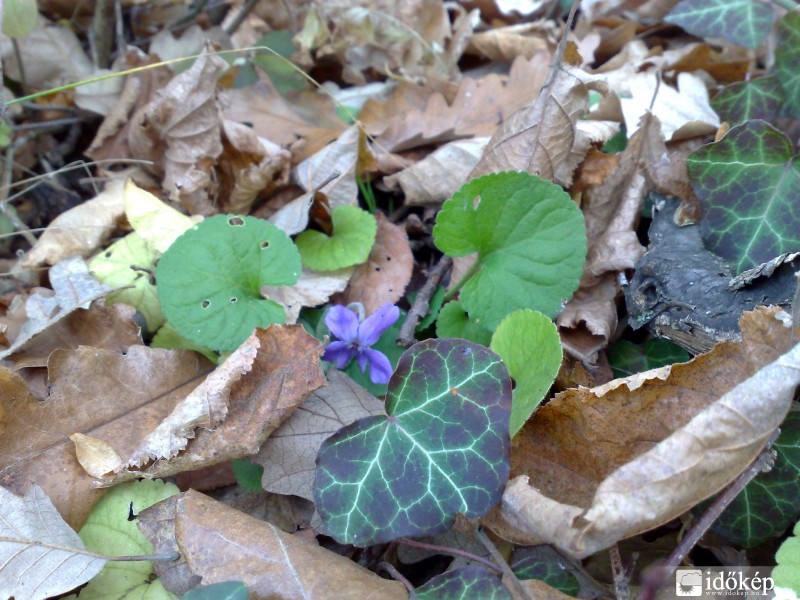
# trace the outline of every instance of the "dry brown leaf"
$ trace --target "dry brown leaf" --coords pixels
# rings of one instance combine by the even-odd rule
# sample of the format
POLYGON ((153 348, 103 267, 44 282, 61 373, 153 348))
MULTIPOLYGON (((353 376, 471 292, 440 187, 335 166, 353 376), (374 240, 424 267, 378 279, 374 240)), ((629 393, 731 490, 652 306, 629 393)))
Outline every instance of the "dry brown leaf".
POLYGON ((600 388, 568 390, 538 410, 523 430, 511 457, 512 479, 504 495, 501 513, 495 512, 488 522, 499 534, 527 544, 550 542, 575 557, 585 557, 622 539, 664 524, 729 484, 755 458, 788 412, 800 375, 800 345, 793 347, 789 315, 775 307, 746 313, 741 319, 742 341, 719 343, 713 351, 685 364, 679 364, 611 382, 600 388))
POLYGON ((297 283, 292 286, 262 286, 261 291, 262 296, 273 300, 283 306, 285 311, 287 324, 296 323, 301 309, 305 307, 314 307, 325 303, 333 295, 346 289, 354 268, 349 267, 344 269, 328 272, 317 272, 303 268, 297 283))
POLYGON ((529 60, 539 51, 546 51, 550 53, 555 51, 560 35, 554 21, 546 20, 494 28, 471 35, 467 49, 468 53, 480 55, 490 60, 512 63, 519 55, 529 60))
POLYGON ((520 56, 513 63, 507 76, 492 74, 477 79, 463 78, 450 100, 439 91, 427 91, 416 86, 399 85, 389 100, 383 103, 371 100, 366 102, 359 117, 369 132, 376 137, 376 147, 385 151, 394 152, 440 142, 445 142, 467 137, 491 135, 502 121, 519 109, 534 101, 546 77, 550 55, 539 52, 529 62, 520 56))
MULTIPOLYGON (((112 289, 94 278, 89 272, 86 264, 81 257, 70 257, 49 268, 49 277, 53 290, 44 289, 28 297, 25 301, 25 311, 27 319, 22 325, 18 334, 8 348, 0 353, 0 358, 4 358, 20 350, 32 339, 74 311, 104 296, 112 289)), ((14 298, 22 303, 22 296, 14 298)), ((10 312, 15 312, 13 302, 10 312)))
POLYGON ((448 199, 466 181, 469 174, 478 162, 489 140, 488 136, 456 141, 445 144, 418 162, 395 174, 385 177, 383 181, 391 189, 401 188, 404 193, 406 204, 411 206, 440 203, 448 199))
POLYGON ((350 279, 349 285, 343 295, 343 303, 360 302, 364 306, 366 314, 370 314, 387 302, 396 303, 402 296, 412 276, 414 260, 405 229, 390 222, 380 211, 376 216, 377 220, 377 232, 374 245, 366 262, 356 267, 350 279))
POLYGON ((123 458, 125 468, 112 477, 105 478, 97 484, 105 486, 140 477, 161 477, 255 454, 267 438, 311 393, 326 382, 319 361, 323 348, 322 344, 307 334, 300 325, 285 327, 274 325, 265 330, 257 329, 229 366, 226 362, 160 422, 139 430, 136 443, 120 449, 115 438, 96 435, 112 444, 123 458))
POLYGON ((76 459, 74 448, 68 437, 77 431, 102 440, 113 440, 115 449, 122 456, 131 451, 137 434, 154 428, 197 383, 198 378, 208 370, 210 363, 193 352, 185 350, 163 350, 134 345, 125 353, 93 348, 84 346, 76 350, 57 350, 50 357, 48 364, 49 395, 39 398, 33 395, 20 375, 6 368, 0 369, 0 484, 17 493, 24 493, 34 483, 41 486, 70 525, 78 529, 101 492, 92 488, 92 478, 85 473, 76 459))
POLYGON ((119 219, 124 215, 123 179, 112 179, 107 184, 105 190, 93 198, 62 213, 51 222, 33 247, 25 256, 21 262, 23 268, 33 269, 45 265, 52 265, 67 257, 76 255, 87 257, 103 243, 107 240, 115 228, 119 219))
POLYGON ((316 456, 323 441, 339 429, 362 417, 386 415, 383 401, 379 400, 339 370, 331 369, 328 375, 328 385, 313 393, 266 441, 259 452, 251 460, 263 466, 262 486, 265 490, 276 493, 299 496, 313 501, 313 484, 316 465, 316 456))
POLYGON ((201 577, 204 585, 234 580, 246 583, 251 599, 329 598, 360 600, 404 599, 408 595, 401 583, 384 579, 342 556, 283 532, 270 523, 256 519, 192 490, 141 512, 139 518, 142 529, 158 551, 174 552, 176 542, 182 558, 179 566, 174 568, 184 571, 175 578, 184 583, 192 576, 201 577))
POLYGON ((173 78, 135 118, 128 137, 131 154, 134 158, 154 161, 154 165, 147 168, 155 175, 162 178, 162 187, 171 201, 181 205, 189 214, 215 214, 213 201, 217 191, 211 175, 214 164, 222 152, 220 110, 217 98, 217 78, 228 69, 228 64, 218 56, 203 55, 190 68, 173 78))
POLYGON ((103 440, 87 436, 81 433, 75 433, 68 437, 75 444, 76 458, 84 470, 91 476, 99 479, 109 473, 117 471, 122 465, 121 459, 112 446, 103 440))
POLYGON ((514 113, 497 128, 478 164, 472 172, 470 178, 493 172, 507 170, 518 170, 537 174, 543 178, 566 186, 571 182, 572 172, 589 149, 589 143, 585 141, 577 142, 593 136, 586 134, 579 135, 576 131, 577 121, 588 111, 588 92, 592 90, 605 91, 605 85, 579 69, 562 66, 553 76, 552 80, 534 102, 514 113), (574 149, 579 152, 579 156, 571 155, 574 149))

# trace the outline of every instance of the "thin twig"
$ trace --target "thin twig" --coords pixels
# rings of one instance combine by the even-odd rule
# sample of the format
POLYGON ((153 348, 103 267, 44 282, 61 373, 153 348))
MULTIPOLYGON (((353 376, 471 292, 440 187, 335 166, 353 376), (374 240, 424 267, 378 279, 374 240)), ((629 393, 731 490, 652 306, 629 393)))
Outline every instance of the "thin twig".
POLYGON ((382 561, 377 565, 390 574, 392 578, 404 585, 409 593, 409 598, 414 598, 414 587, 407 578, 400 573, 390 562, 382 561))
POLYGON ((17 140, 17 142, 10 144, 6 150, 5 160, 3 172, 3 184, 0 188, 0 210, 9 220, 31 246, 36 245, 37 239, 30 231, 26 224, 22 222, 13 208, 9 206, 7 196, 9 189, 9 185, 12 179, 14 161, 13 159, 15 151, 18 145, 23 140, 17 140))
POLYGON ((490 561, 482 557, 461 549, 433 544, 431 544, 407 538, 398 538, 397 542, 410 546, 434 551, 443 554, 460 557, 479 563, 498 574, 502 574, 502 569, 490 561))
POLYGON ((27 538, 22 538, 7 536, 0 536, 0 542, 28 546, 33 546, 62 551, 108 561, 121 562, 148 561, 173 561, 179 558, 180 554, 176 552, 166 555, 153 554, 149 555, 129 556, 112 556, 94 552, 84 549, 72 547, 65 545, 51 543, 47 543, 27 538))
POLYGON ((443 255, 439 262, 429 273, 428 279, 418 293, 414 303, 409 312, 402 326, 399 334, 397 340, 398 345, 409 347, 414 341, 414 335, 416 327, 419 322, 428 312, 430 304, 430 300, 440 281, 452 265, 452 259, 443 255))
POLYGON ((769 471, 774 461, 774 453, 771 448, 780 430, 776 429, 764 449, 748 468, 739 475, 711 504, 695 525, 684 537, 666 561, 645 578, 644 584, 637 600, 654 600, 659 590, 692 549, 726 508, 747 485, 754 478, 762 472, 769 471))
POLYGON ((609 550, 609 554, 611 563, 617 600, 628 600, 630 596, 629 583, 629 575, 627 574, 621 558, 618 546, 615 543, 609 550))
POLYGON ((232 35, 239 27, 249 15, 258 3, 259 0, 247 0, 239 12, 224 30, 227 35, 232 35))
POLYGON ((484 546, 490 554, 496 563, 502 570, 507 580, 507 584, 510 584, 521 598, 525 600, 534 600, 527 590, 522 584, 501 554, 499 552, 494 544, 479 527, 475 533, 477 538, 484 546))

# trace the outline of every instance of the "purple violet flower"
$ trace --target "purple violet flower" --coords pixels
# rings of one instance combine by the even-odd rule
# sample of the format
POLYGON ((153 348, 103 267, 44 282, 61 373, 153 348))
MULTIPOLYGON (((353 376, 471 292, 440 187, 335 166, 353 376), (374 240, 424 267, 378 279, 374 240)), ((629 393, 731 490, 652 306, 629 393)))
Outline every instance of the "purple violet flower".
POLYGON ((350 308, 340 305, 335 305, 330 308, 325 318, 325 323, 330 331, 338 340, 329 343, 322 358, 335 364, 338 369, 344 368, 355 357, 361 370, 364 373, 368 363, 370 367, 370 380, 376 384, 387 384, 392 373, 390 360, 381 352, 372 348, 384 332, 396 322, 400 313, 399 308, 387 302, 366 318, 363 318, 363 307, 361 311, 361 318, 350 308))

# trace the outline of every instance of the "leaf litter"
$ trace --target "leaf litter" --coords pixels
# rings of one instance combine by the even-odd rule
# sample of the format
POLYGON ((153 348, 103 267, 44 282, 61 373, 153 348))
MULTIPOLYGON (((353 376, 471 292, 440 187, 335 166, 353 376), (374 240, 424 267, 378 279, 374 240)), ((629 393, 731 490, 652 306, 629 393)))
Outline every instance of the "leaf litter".
MULTIPOLYGON (((104 561, 83 555, 76 535, 92 510, 133 479, 175 478, 183 492, 131 516, 160 552, 181 554, 177 562, 154 561, 155 585, 166 597, 218 582, 240 581, 254 597, 394 597, 483 590, 497 597, 566 597, 556 579, 512 579, 474 547, 476 526, 517 547, 550 543, 583 570, 607 548, 655 534, 665 547, 682 547, 673 526, 700 515, 709 499, 746 471, 779 426, 778 460, 791 461, 798 437, 791 411, 797 376, 796 323, 777 306, 744 313, 736 331, 696 330, 697 315, 727 309, 671 295, 678 273, 642 267, 653 191, 682 200, 674 223, 699 228, 707 248, 741 270, 780 258, 767 274, 730 282, 740 294, 760 295, 754 281, 770 287, 763 297, 791 299, 796 238, 788 211, 795 160, 797 14, 750 2, 580 2, 572 24, 560 2, 390 3, 369 0, 326 6, 265 2, 232 7, 226 17, 147 7, 125 17, 142 50, 84 53, 81 29, 57 21, 67 2, 40 2, 41 19, 2 47, 9 99, 100 74, 115 76, 9 108, 14 169, 3 181, 21 185, 27 172, 47 174, 11 197, 15 211, 0 215, 0 230, 44 227, 33 248, 13 240, 2 260, 10 275, 1 296, 0 426, 0 516, 26 540, 31 578, 20 576, 17 547, 1 536, 0 589, 21 598, 66 594, 89 579, 104 561), (273 281, 231 262, 202 282, 179 278, 192 252, 174 262, 176 238, 215 214, 244 220, 264 217, 298 244, 303 261, 289 281, 273 281), (343 372, 320 360, 332 337, 325 320, 330 305, 364 318, 394 304, 403 311, 399 322, 364 349, 358 336, 337 329, 346 359, 378 351, 396 372, 385 390, 352 364, 343 372), (254 301, 273 307, 268 320, 249 321, 235 294, 213 324, 222 337, 195 336, 213 325, 202 302, 189 327, 178 307, 194 286, 215 303, 234 285, 244 286, 254 301), (393 547, 396 536, 436 533, 432 556, 470 547, 450 568, 423 573, 393 547), (249 517, 225 490, 251 494, 242 480, 232 486, 231 460, 248 460, 270 509, 249 517), (612 380, 611 369, 623 370, 613 346, 655 351, 661 341, 667 367, 612 380), (508 181, 531 176, 560 209, 528 219, 535 205, 508 181), (393 338, 421 295, 427 304, 411 328, 422 343, 403 353, 393 338), (693 350, 692 336, 720 344, 686 363, 676 364, 668 339, 693 350), (90 187, 58 169, 82 154, 95 159, 90 187), (543 243, 535 237, 563 212, 583 222, 543 243), (33 499, 49 533, 27 529, 16 507, 33 499), (633 333, 621 298, 633 292, 641 309, 633 333), (47 561, 63 557, 67 564, 90 565, 80 578, 70 566, 49 577, 47 561), (457 383, 460 351, 484 361, 457 383), (473 458, 463 436, 505 449, 473 458), (284 507, 293 503, 318 510, 311 523, 284 507), (469 406, 493 415, 482 436, 469 406), (766 154, 773 171, 748 176, 766 154), (78 191, 79 204, 60 201, 59 190, 78 191), (765 215, 769 231, 751 228, 752 215, 765 215), (47 542, 63 545, 54 555, 36 555, 47 542), (484 174, 498 186, 463 185, 484 174), (508 409, 482 406, 486 389, 493 398, 508 409), (629 291, 630 276, 650 283, 629 291), (189 30, 169 32, 184 17, 189 30), (196 52, 195 59, 157 66, 196 52), (468 526, 455 511, 477 519, 468 526), (455 258, 450 271, 441 251, 455 258)), ((755 529, 766 508, 743 494, 703 543, 720 556, 745 540, 756 557, 800 517, 800 502, 781 486, 782 466, 770 491, 781 515, 779 525, 742 535, 728 525, 744 514, 755 529)), ((774 560, 786 586, 795 538, 790 536, 774 560)), ((117 585, 125 576, 108 569, 84 591, 117 585)), ((613 575, 592 573, 590 588, 607 590, 613 575)), ((646 581, 629 580, 628 594, 649 593, 646 581)))

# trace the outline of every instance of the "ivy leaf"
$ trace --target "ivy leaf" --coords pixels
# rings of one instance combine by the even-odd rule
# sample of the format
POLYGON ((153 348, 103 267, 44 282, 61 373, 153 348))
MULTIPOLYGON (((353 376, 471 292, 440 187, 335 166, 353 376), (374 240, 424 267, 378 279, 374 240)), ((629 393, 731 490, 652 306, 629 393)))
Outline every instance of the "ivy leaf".
POLYGON ((786 530, 800 515, 800 412, 789 413, 782 425, 780 434, 773 447, 778 455, 772 470, 757 475, 731 503, 713 525, 713 530, 737 545, 747 548, 757 546, 770 538, 782 536, 786 530))
POLYGON ((560 187, 536 176, 521 172, 501 172, 482 176, 467 183, 447 201, 437 216, 434 237, 437 247, 450 256, 456 257, 478 252, 475 272, 461 290, 460 299, 468 314, 492 331, 508 313, 518 309, 533 308, 551 317, 560 311, 563 302, 570 298, 578 286, 586 255, 586 236, 583 215, 570 198, 560 187))
POLYGON ((793 536, 786 539, 778 550, 775 557, 777 565, 773 570, 771 575, 774 581, 776 588, 786 588, 793 591, 796 594, 800 594, 800 522, 794 527, 793 536))
POLYGON ((647 339, 641 346, 626 340, 620 340, 611 347, 608 354, 609 362, 614 372, 615 377, 624 377, 659 367, 691 360, 689 354, 681 347, 665 339, 657 338, 647 339))
POLYGON ((751 48, 757 48, 769 32, 775 19, 775 13, 770 5, 759 0, 681 0, 663 20, 678 25, 693 35, 700 37, 721 37, 739 45, 751 48))
POLYGON ((331 271, 363 263, 367 260, 377 235, 377 222, 373 215, 355 206, 341 205, 333 209, 331 216, 334 234, 330 236, 318 231, 308 230, 297 236, 296 243, 304 266, 310 269, 320 271, 331 271))
POLYGON ((511 600, 512 596, 499 579, 483 567, 475 566, 469 566, 448 571, 431 579, 424 585, 414 590, 414 594, 418 600, 511 600))
POLYGON ((541 313, 527 309, 510 313, 500 324, 491 337, 491 349, 503 359, 510 374, 517 384, 512 395, 512 404, 510 422, 510 433, 512 437, 519 431, 538 406, 551 386, 559 370, 562 360, 562 349, 559 335, 555 324, 541 313))
POLYGON ((437 320, 436 329, 436 336, 442 338, 462 338, 488 347, 491 340, 491 332, 480 324, 477 319, 471 319, 464 310, 461 302, 457 301, 451 301, 443 306, 440 310, 437 320))
MULTIPOLYGON (((144 480, 120 484, 108 490, 93 507, 79 535, 88 548, 95 552, 116 556, 153 554, 153 546, 139 530, 135 519, 129 519, 131 512, 135 515, 163 499, 179 493, 177 486, 158 480, 144 480)), ((150 561, 132 562, 110 562, 89 583, 81 592, 80 597, 99 598, 145 597, 155 600, 176 598, 158 582, 149 582, 154 567, 150 561)))
POLYGON ((431 535, 449 529, 458 512, 469 518, 481 517, 500 500, 508 477, 510 440, 508 430, 511 396, 511 382, 505 367, 499 357, 485 347, 462 340, 433 339, 417 343, 404 353, 389 383, 386 404, 387 417, 379 416, 362 418, 325 440, 318 453, 314 489, 315 504, 328 533, 339 542, 365 546, 393 540, 399 537, 431 535))
POLYGON ((738 82, 724 87, 714 98, 711 102, 713 108, 722 120, 727 121, 732 125, 737 125, 753 119, 759 119, 770 121, 777 116, 785 100, 781 84, 775 76, 758 78, 752 81, 738 82))
POLYGON ((793 153, 791 142, 785 135, 764 121, 754 120, 732 128, 722 140, 701 147, 687 157, 687 166, 692 186, 703 207, 701 234, 708 249, 735 263, 738 273, 768 261, 780 254, 800 249, 800 213, 796 210, 800 197, 800 165, 793 153))
POLYGON ((217 215, 201 222, 184 233, 169 247, 159 262, 157 270, 157 289, 164 314, 177 332, 191 341, 215 350, 234 351, 256 328, 285 322, 284 309, 280 304, 262 297, 259 290, 262 285, 282 286, 295 284, 300 274, 300 256, 288 236, 272 224, 257 218, 231 215, 217 215))
POLYGON ((774 70, 786 95, 786 110, 792 117, 800 117, 800 72, 797 67, 797 58, 800 53, 800 11, 794 10, 788 13, 780 20, 777 28, 778 36, 775 52, 775 61, 774 70))
POLYGON ((156 261, 159 254, 140 236, 135 231, 117 241, 90 261, 89 268, 97 279, 113 288, 124 288, 109 293, 106 297, 106 305, 121 303, 129 304, 138 310, 144 317, 148 331, 155 332, 165 321, 161 308, 155 284, 156 261))
POLYGON ((546 556, 545 547, 519 547, 514 550, 509 564, 517 577, 521 580, 537 579, 570 596, 577 596, 580 591, 580 584, 574 575, 567 570, 564 559, 557 556, 546 556))

